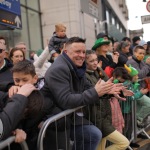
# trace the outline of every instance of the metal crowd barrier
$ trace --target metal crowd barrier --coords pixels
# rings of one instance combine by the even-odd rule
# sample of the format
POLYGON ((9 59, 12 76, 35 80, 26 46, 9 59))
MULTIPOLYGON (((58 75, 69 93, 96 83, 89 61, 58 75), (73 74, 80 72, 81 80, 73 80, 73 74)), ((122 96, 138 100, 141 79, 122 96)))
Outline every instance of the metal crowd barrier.
MULTIPOLYGON (((47 129, 50 124, 55 122, 64 117, 66 117, 66 116, 71 114, 72 113, 76 113, 76 111, 83 108, 84 107, 78 107, 74 109, 69 109, 62 112, 46 120, 41 129, 39 134, 38 139, 37 146, 38 150, 44 150, 43 146, 44 142, 43 144, 44 139, 47 129)), ((150 138, 150 137, 146 132, 146 127, 147 129, 150 125, 150 124, 144 128, 137 128, 137 124, 136 107, 136 102, 138 101, 134 100, 132 102, 132 107, 131 105, 132 111, 132 123, 133 121, 132 125, 133 129, 132 132, 131 139, 128 140, 131 142, 136 142, 137 136, 139 134, 143 132, 147 137, 149 140, 150 138)), ((57 133, 57 129, 56 131, 56 142, 58 137, 57 133)), ((131 150, 134 150, 129 146, 128 148, 131 150)), ((55 146, 58 147, 55 149, 59 150, 59 147, 55 146)), ((67 145, 67 142, 63 143, 67 145)), ((108 143, 107 145, 108 147, 110 143, 108 143)), ((66 135, 67 134, 63 135, 66 136, 66 135)), ((65 136, 64 138, 66 138, 65 136)), ((57 142, 56 143, 57 145, 57 142)))
MULTIPOLYGON (((8 147, 9 150, 10 148, 10 144, 14 142, 15 140, 15 136, 12 136, 3 141, 0 141, 0 150, 4 149, 4 148, 8 147)), ((29 150, 26 142, 24 141, 25 142, 19 143, 22 149, 23 150, 29 150)))
MULTIPOLYGON (((40 150, 44 150, 43 145, 44 135, 45 137, 46 131, 48 127, 51 123, 55 122, 60 119, 67 116, 67 115, 71 115, 69 114, 73 113, 78 110, 83 108, 85 106, 80 106, 82 107, 78 107, 73 109, 69 109, 62 112, 58 114, 53 116, 46 120, 40 130, 37 143, 37 149, 40 150)), ((57 134, 56 136, 56 142, 57 140, 57 134)), ((57 150, 59 149, 57 146, 57 150)), ((67 146, 67 143, 63 143, 66 144, 67 146)), ((56 131, 57 133, 57 130, 56 131)))

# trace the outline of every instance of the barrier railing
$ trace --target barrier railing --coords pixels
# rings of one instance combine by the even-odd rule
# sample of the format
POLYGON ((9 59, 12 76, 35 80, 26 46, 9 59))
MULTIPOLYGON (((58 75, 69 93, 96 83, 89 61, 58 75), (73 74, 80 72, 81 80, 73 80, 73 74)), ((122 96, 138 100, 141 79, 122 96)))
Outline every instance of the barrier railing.
MULTIPOLYGON (((43 145, 43 143, 46 132, 47 129, 50 124, 55 122, 64 117, 65 119, 66 117, 66 116, 72 113, 76 113, 76 111, 83 108, 84 107, 78 107, 78 108, 66 110, 46 120, 41 129, 39 134, 38 139, 37 146, 38 150, 44 150, 43 145)), ((139 134, 142 132, 146 135, 149 140, 150 138, 150 136, 146 133, 145 129, 149 127, 150 125, 149 125, 144 128, 137 128, 137 124, 136 107, 136 99, 134 102, 133 100, 131 104, 132 114, 131 112, 132 116, 131 115, 132 119, 132 124, 133 130, 131 131, 132 133, 131 137, 130 142, 136 142, 137 136, 139 134)), ((57 136, 57 129, 56 132, 56 142, 58 137, 57 136)), ((128 148, 131 150, 134 150, 129 146, 128 148)), ((56 149, 59 150, 59 147, 56 146, 56 149)), ((66 142, 67 143, 63 143, 66 144, 66 148, 68 143, 66 142)), ((66 136, 66 135, 67 134, 63 135, 66 136)), ((64 138, 66 138, 65 136, 64 138)), ((108 144, 107 146, 109 146, 108 144)), ((67 150, 67 148, 65 149, 67 150)), ((57 142, 56 143, 57 145, 57 142)))
MULTIPOLYGON (((15 140, 15 136, 12 136, 10 137, 5 140, 0 142, 0 148, 1 150, 5 148, 5 147, 10 147, 10 144, 14 142, 15 140)), ((29 150, 27 145, 25 141, 21 143, 19 143, 22 149, 23 150, 29 150)), ((10 149, 11 148, 9 148, 9 149, 10 149)))
MULTIPOLYGON (((78 110, 83 108, 83 105, 82 107, 78 107, 73 109, 69 109, 62 112, 58 114, 53 116, 46 120, 40 130, 38 138, 37 146, 38 150, 43 150, 43 141, 45 134, 46 131, 49 125, 54 122, 62 118, 62 117, 66 117, 66 116, 71 114, 72 113, 73 113, 78 110)), ((68 144, 66 143, 65 143, 66 145, 68 144)), ((57 136, 56 139, 57 141, 57 136)), ((58 147, 57 148, 58 150, 58 147)))

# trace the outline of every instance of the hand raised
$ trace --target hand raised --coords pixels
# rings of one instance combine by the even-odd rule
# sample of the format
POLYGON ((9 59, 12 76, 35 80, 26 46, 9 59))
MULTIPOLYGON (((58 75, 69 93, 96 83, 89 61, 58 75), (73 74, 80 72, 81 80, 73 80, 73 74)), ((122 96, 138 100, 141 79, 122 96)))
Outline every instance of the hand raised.
POLYGON ((18 90, 17 94, 19 94, 23 95, 27 97, 33 92, 31 91, 37 90, 34 85, 30 84, 26 84, 24 85, 18 90))
POLYGON ((95 86, 95 90, 96 90, 99 96, 103 96, 103 95, 108 93, 110 91, 114 84, 112 82, 111 83, 109 79, 107 82, 106 82, 100 79, 96 84, 95 86))

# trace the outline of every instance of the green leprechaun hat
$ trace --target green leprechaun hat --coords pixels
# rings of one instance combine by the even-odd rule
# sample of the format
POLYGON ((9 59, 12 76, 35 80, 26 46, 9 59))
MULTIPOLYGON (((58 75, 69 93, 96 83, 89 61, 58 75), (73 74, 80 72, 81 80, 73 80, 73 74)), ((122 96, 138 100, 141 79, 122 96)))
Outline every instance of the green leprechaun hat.
POLYGON ((103 45, 107 45, 111 43, 110 42, 109 40, 105 40, 104 38, 100 38, 96 40, 94 46, 93 45, 92 49, 95 50, 99 47, 103 45))
POLYGON ((138 74, 138 70, 133 67, 129 64, 129 68, 126 64, 124 66, 125 68, 128 72, 131 77, 132 77, 138 74))

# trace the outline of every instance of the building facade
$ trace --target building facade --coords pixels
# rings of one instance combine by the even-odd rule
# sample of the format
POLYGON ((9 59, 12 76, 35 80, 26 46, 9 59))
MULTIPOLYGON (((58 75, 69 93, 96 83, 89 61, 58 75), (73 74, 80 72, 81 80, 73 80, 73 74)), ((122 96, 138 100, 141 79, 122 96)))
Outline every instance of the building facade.
POLYGON ((61 22, 65 24, 67 28, 67 37, 75 36, 79 36, 86 39, 87 49, 90 49, 95 41, 96 35, 100 32, 104 32, 115 39, 120 41, 124 36, 128 35, 127 21, 128 19, 128 12, 125 0, 54 0, 56 1, 50 0, 31 0, 33 1, 25 0, 20 0, 21 6, 22 26, 21 30, 17 29, 13 30, 0 30, 0 35, 5 37, 7 39, 7 43, 9 47, 14 47, 16 43, 22 41, 26 43, 29 50, 37 50, 46 46, 55 29, 55 24, 61 22))

